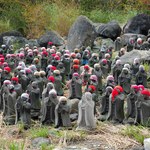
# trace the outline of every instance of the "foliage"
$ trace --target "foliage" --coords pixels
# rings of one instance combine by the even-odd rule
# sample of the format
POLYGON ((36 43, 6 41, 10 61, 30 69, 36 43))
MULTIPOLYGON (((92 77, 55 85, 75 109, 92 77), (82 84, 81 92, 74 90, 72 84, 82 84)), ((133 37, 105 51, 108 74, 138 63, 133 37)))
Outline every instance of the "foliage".
POLYGON ((25 147, 24 143, 22 143, 12 142, 11 144, 10 142, 9 149, 12 150, 24 150, 24 145, 25 147))
POLYGON ((42 144, 41 146, 41 150, 54 150, 55 146, 53 145, 42 144))
POLYGON ((107 23, 108 22, 114 20, 119 21, 117 22, 122 23, 127 22, 125 21, 131 18, 137 14, 138 12, 136 10, 127 12, 125 11, 121 11, 117 10, 116 12, 116 10, 112 12, 99 10, 94 10, 90 12, 88 16, 89 18, 95 22, 107 23))
POLYGON ((22 15, 25 10, 25 4, 24 6, 21 2, 20 4, 20 1, 14 0, 7 0, 9 1, 2 0, 0 3, 0 4, 2 7, 1 11, 0 9, 1 18, 2 20, 5 19, 9 20, 12 28, 20 31, 23 33, 24 33, 24 30, 26 26, 26 22, 22 15))
POLYGON ((26 33, 28 38, 31 38, 38 37, 44 33, 46 26, 48 26, 49 22, 47 18, 47 14, 46 13, 43 9, 45 6, 45 4, 38 4, 38 3, 34 5, 28 5, 28 7, 27 7, 25 12, 23 13, 24 19, 25 19, 27 24, 26 33))
POLYGON ((58 1, 56 2, 58 3, 48 4, 46 5, 44 9, 47 13, 47 18, 50 22, 49 21, 48 29, 55 30, 61 34, 62 36, 66 36, 67 35, 69 30, 71 26, 75 20, 79 15, 80 14, 80 10, 79 10, 74 2, 72 2, 65 4, 67 3, 62 4, 60 0, 58 1))
POLYGON ((0 20, 0 33, 8 31, 10 31, 12 28, 10 24, 10 21, 8 20, 0 20))
MULTIPOLYGON (((148 130, 145 134, 144 131, 144 127, 140 126, 127 126, 122 130, 122 134, 126 136, 130 136, 129 137, 134 139, 138 142, 142 144, 143 144, 144 139, 150 137, 148 130)), ((146 131, 146 128, 145 129, 146 131)))
POLYGON ((42 127, 38 128, 31 128, 29 131, 29 135, 31 138, 42 137, 48 137, 49 135, 49 131, 48 127, 42 127))
POLYGON ((130 18, 134 16, 138 13, 145 12, 150 14, 150 4, 149 0, 136 0, 138 1, 132 0, 93 0, 53 0, 22 0, 24 1, 18 0, 0 0, 0 33, 14 29, 20 31, 28 38, 37 38, 43 34, 47 30, 55 30, 63 36, 67 35, 70 27, 79 15, 85 15, 89 17, 92 21, 97 22, 105 23, 111 20, 116 20, 121 24, 126 22, 130 18))

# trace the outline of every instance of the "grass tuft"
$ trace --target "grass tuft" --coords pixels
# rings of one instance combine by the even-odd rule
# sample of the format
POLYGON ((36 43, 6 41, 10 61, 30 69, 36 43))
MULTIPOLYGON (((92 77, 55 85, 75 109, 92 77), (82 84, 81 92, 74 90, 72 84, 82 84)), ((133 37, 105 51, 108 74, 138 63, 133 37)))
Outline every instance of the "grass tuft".
POLYGON ((127 136, 134 139, 141 144, 143 144, 144 139, 150 137, 149 132, 150 131, 145 130, 147 129, 141 126, 127 126, 122 130, 122 134, 125 136, 127 136))
POLYGON ((28 133, 31 138, 44 137, 49 137, 49 128, 47 127, 41 127, 39 128, 33 128, 29 129, 28 133))

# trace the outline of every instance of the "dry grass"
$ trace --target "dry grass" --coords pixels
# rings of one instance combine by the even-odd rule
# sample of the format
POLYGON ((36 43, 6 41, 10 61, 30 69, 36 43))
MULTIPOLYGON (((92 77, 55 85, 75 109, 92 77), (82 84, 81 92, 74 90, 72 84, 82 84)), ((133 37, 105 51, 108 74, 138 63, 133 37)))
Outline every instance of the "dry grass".
MULTIPOLYGON (((135 146, 140 145, 134 138, 127 135, 122 135, 122 130, 125 128, 124 125, 117 125, 115 126, 109 123, 105 122, 106 123, 98 122, 96 131, 88 132, 75 131, 75 129, 71 130, 61 129, 63 130, 57 130, 51 127, 47 127, 43 126, 40 129, 39 125, 36 125, 36 127, 29 129, 31 130, 20 132, 19 126, 6 126, 2 128, 1 129, 0 136, 2 137, 0 140, 0 149, 7 149, 11 148, 17 150, 18 148, 23 150, 24 149, 32 149, 31 142, 32 139, 36 137, 46 137, 50 139, 52 144, 50 145, 43 145, 42 144, 41 149, 52 149, 56 146, 57 149, 60 149, 62 147, 66 147, 71 144, 71 145, 75 145, 82 146, 89 148, 88 147, 90 143, 99 142, 101 143, 101 147, 104 148, 107 146, 111 149, 119 150, 123 150, 131 148, 135 146)), ((146 132, 146 129, 142 131, 146 132)))

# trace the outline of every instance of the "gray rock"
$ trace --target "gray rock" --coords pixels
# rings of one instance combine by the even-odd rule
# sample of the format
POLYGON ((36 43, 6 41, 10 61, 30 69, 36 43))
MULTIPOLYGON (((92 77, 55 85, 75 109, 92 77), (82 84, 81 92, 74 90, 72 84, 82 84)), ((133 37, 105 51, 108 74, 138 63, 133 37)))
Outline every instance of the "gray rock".
POLYGON ((47 47, 48 42, 53 42, 54 45, 59 46, 63 45, 64 44, 64 40, 63 39, 57 32, 53 31, 48 31, 38 39, 38 44, 42 47, 47 47))
POLYGON ((23 35, 18 31, 13 30, 11 31, 5 32, 1 34, 0 35, 0 45, 4 44, 3 43, 3 37, 6 36, 12 36, 23 37, 23 35))
POLYGON ((95 25, 94 27, 93 22, 86 17, 84 16, 79 16, 72 26, 69 31, 67 44, 67 48, 71 51, 72 51, 76 48, 81 48, 83 46, 87 47, 88 46, 92 46, 94 41, 97 36, 97 34, 95 30, 95 25))
POLYGON ((15 45, 13 46, 20 48, 18 47, 22 47, 29 42, 28 41, 27 39, 23 37, 11 36, 4 36, 3 39, 3 44, 10 46, 11 45, 15 45))
POLYGON ((126 33, 131 33, 140 34, 147 35, 148 33, 149 28, 150 30, 150 15, 144 14, 139 14, 129 20, 125 26, 124 25, 123 32, 126 33))
POLYGON ((121 60, 123 64, 128 63, 132 64, 134 59, 137 58, 141 61, 149 61, 150 59, 150 51, 135 50, 133 50, 129 52, 125 52, 127 53, 121 57, 120 56, 120 60, 121 60))
POLYGON ((102 48, 104 44, 106 47, 114 47, 114 43, 112 39, 108 38, 104 39, 103 38, 101 42, 101 46, 102 48))
POLYGON ((74 114, 70 114, 70 117, 71 121, 74 121, 78 119, 78 113, 72 113, 74 114))
POLYGON ((32 142, 31 142, 34 147, 38 147, 44 144, 48 144, 46 145, 51 144, 50 140, 48 138, 40 137, 39 137, 34 139, 33 138, 32 142))
POLYGON ((71 113, 78 113, 78 107, 79 99, 72 99, 68 101, 68 105, 70 106, 71 110, 70 114, 71 113))
POLYGON ((39 47, 39 45, 37 39, 32 39, 28 40, 28 43, 31 48, 33 48, 33 46, 35 46, 39 47))
POLYGON ((113 21, 109 22, 110 23, 100 25, 97 30, 96 30, 98 35, 103 37, 106 38, 110 38, 114 40, 119 36, 121 35, 121 32, 122 30, 118 23, 116 21, 113 21))
MULTIPOLYGON (((142 146, 137 146, 131 149, 132 150, 144 150, 144 147, 142 146)), ((145 150, 146 150, 146 149, 145 148, 145 150)))
POLYGON ((146 36, 141 34, 127 33, 125 35, 124 33, 121 37, 121 40, 123 44, 123 45, 127 45, 127 43, 128 43, 130 38, 135 38, 133 39, 142 38, 144 40, 146 40, 146 36))

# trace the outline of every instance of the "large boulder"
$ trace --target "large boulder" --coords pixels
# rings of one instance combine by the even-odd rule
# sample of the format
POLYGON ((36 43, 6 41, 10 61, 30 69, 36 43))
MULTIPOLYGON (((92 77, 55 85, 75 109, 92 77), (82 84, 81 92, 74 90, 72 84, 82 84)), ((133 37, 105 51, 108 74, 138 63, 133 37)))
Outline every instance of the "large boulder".
POLYGON ((33 48, 33 46, 35 46, 39 47, 39 45, 37 39, 30 39, 29 38, 28 43, 31 48, 33 48))
POLYGON ((42 47, 47 47, 48 42, 53 42, 54 45, 59 46, 63 45, 64 44, 64 40, 63 39, 57 32, 53 31, 48 31, 38 39, 38 44, 42 47))
POLYGON ((24 47, 26 43, 27 45, 28 41, 27 39, 23 37, 11 36, 4 36, 3 39, 3 44, 7 45, 8 46, 13 45, 17 48, 24 47))
POLYGON ((127 53, 121 57, 120 58, 120 59, 124 65, 126 63, 132 64, 134 59, 137 58, 141 61, 149 61, 150 59, 150 51, 135 50, 133 50, 129 52, 125 52, 127 53))
POLYGON ((3 32, 5 33, 0 34, 0 45, 4 44, 3 43, 3 37, 6 36, 10 36, 23 37, 23 35, 18 31, 12 30, 14 31, 3 32))
POLYGON ((123 45, 127 45, 127 43, 128 43, 130 38, 132 38, 136 40, 138 39, 136 38, 142 38, 142 40, 146 40, 146 36, 141 34, 127 33, 125 35, 124 33, 121 37, 122 43, 123 45))
POLYGON ((131 33, 140 34, 147 35, 148 33, 149 28, 150 30, 150 15, 144 14, 140 14, 136 16, 129 20, 125 26, 124 27, 123 32, 126 33, 131 33))
POLYGON ((106 24, 100 24, 98 28, 96 25, 96 30, 98 35, 103 37, 106 38, 112 38, 110 39, 115 40, 119 35, 120 37, 121 33, 122 30, 118 23, 116 21, 112 21, 106 24))
POLYGON ((88 46, 92 46, 94 41, 97 36, 97 34, 95 30, 95 25, 94 27, 93 22, 86 17, 84 16, 79 16, 72 26, 69 31, 67 43, 67 48, 71 51, 72 51, 76 48, 81 48, 83 46, 87 47, 88 46))

